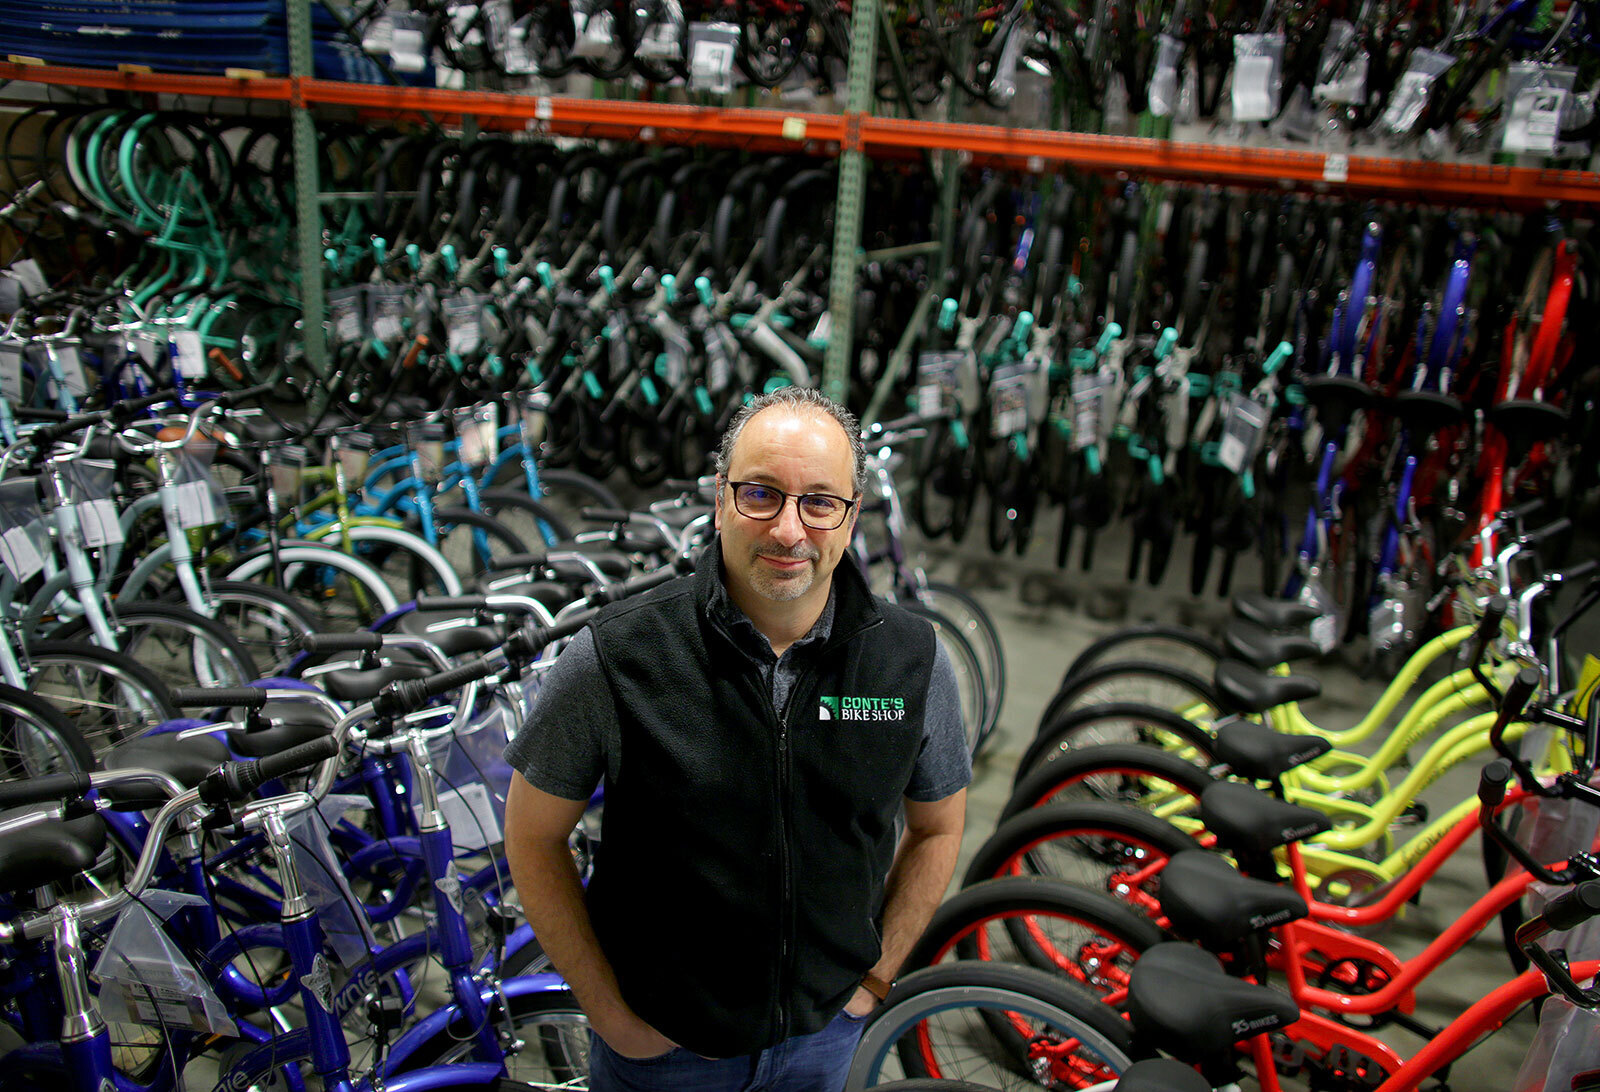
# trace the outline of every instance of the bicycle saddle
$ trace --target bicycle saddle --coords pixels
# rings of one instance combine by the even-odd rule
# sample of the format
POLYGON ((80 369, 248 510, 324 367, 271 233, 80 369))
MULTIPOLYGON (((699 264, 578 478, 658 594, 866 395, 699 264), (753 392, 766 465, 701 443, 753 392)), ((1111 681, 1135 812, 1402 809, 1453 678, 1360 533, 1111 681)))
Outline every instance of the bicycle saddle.
MULTIPOLYGON (((606 576, 613 579, 625 579, 632 570, 632 564, 627 555, 613 550, 609 541, 595 543, 563 544, 563 549, 573 546, 606 576)), ((556 579, 570 584, 587 585, 593 578, 590 569, 577 560, 551 556, 547 561, 547 567, 556 579)))
POLYGON ((1298 675, 1280 676, 1262 674, 1259 670, 1240 660, 1224 659, 1218 663, 1214 676, 1215 686, 1226 707, 1233 712, 1261 714, 1276 706, 1316 697, 1321 693, 1320 683, 1314 678, 1298 675))
POLYGON ((470 617, 464 619, 461 614, 445 611, 411 611, 399 617, 390 631, 428 640, 435 645, 447 656, 453 657, 465 654, 486 652, 501 644, 503 639, 495 627, 469 625, 470 617))
POLYGON ((329 734, 335 722, 331 715, 322 707, 303 702, 268 702, 262 709, 262 716, 269 720, 271 726, 257 730, 230 730, 225 734, 229 748, 242 758, 260 758, 279 753, 329 734))
POLYGON ((1494 406, 1488 411, 1488 420, 1505 435, 1510 452, 1507 461, 1509 466, 1520 463, 1535 442, 1559 436, 1564 430, 1569 419, 1565 409, 1532 399, 1511 399, 1494 406))
POLYGON ((1239 617, 1226 623, 1223 630, 1223 639, 1228 655, 1242 660, 1259 669, 1266 670, 1279 664, 1318 655, 1320 647, 1306 635, 1274 633, 1254 622, 1239 617))
POLYGON ((81 819, 66 821, 49 821, 9 834, 0 844, 0 892, 15 894, 70 879, 92 867, 106 845, 106 825, 99 816, 92 815, 81 819))
POLYGON ((1416 436, 1430 435, 1460 420, 1464 412, 1461 401, 1452 395, 1423 390, 1401 392, 1394 397, 1392 404, 1395 413, 1405 427, 1416 436))
POLYGON ((1297 600, 1287 600, 1275 597, 1262 592, 1244 592, 1235 596, 1232 601, 1233 610, 1236 615, 1254 622, 1270 630, 1284 630, 1304 627, 1320 615, 1316 608, 1297 600))
POLYGON ((139 738, 116 745, 103 758, 103 766, 109 770, 150 769, 168 775, 187 788, 193 788, 217 766, 233 757, 226 745, 214 736, 202 735, 180 738, 176 733, 165 733, 139 738))
POLYGON ((1228 976, 1215 956, 1185 942, 1165 942, 1146 950, 1135 964, 1130 979, 1128 1009, 1142 1037, 1183 1061, 1201 1062, 1228 1053, 1238 1039, 1289 1025, 1299 1019, 1299 1008, 1286 994, 1228 976))
POLYGON ((475 582, 477 594, 499 594, 523 596, 537 600, 554 613, 578 597, 569 585, 553 581, 529 581, 523 575, 484 577, 475 582))
POLYGON ((1268 855, 1274 849, 1331 829, 1331 819, 1321 812, 1284 802, 1242 782, 1216 782, 1202 792, 1200 814, 1205 826, 1214 833, 1223 847, 1238 854, 1268 855))
POLYGON ((393 682, 424 678, 438 671, 433 665, 414 661, 400 661, 370 670, 352 669, 330 671, 315 678, 330 697, 342 702, 359 702, 371 700, 386 686, 393 682))
POLYGON ((1240 777, 1253 781, 1274 780, 1288 770, 1326 753, 1333 747, 1328 740, 1319 736, 1282 734, 1259 722, 1237 719, 1229 719, 1219 724, 1215 733, 1214 754, 1240 777))
POLYGON ((1212 1084, 1189 1066, 1172 1058, 1154 1058, 1137 1062, 1122 1073, 1115 1086, 1115 1092, 1211 1092, 1212 1084))
POLYGON ((1229 951, 1248 935, 1309 915, 1306 903, 1294 890, 1242 874, 1220 857, 1205 850, 1197 849, 1174 854, 1161 874, 1160 905, 1174 932, 1214 952, 1229 951))

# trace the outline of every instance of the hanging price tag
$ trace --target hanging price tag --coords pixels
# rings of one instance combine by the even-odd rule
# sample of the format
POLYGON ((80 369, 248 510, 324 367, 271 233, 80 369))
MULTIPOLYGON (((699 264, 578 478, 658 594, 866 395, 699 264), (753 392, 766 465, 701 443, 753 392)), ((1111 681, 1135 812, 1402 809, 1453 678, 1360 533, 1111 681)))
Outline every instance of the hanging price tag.
POLYGON ((185 530, 211 525, 219 522, 209 485, 204 481, 189 481, 176 486, 176 495, 178 522, 185 530))
POLYGON ((1232 100, 1234 121, 1241 122, 1270 120, 1278 114, 1281 92, 1281 69, 1285 38, 1280 34, 1241 34, 1234 37, 1235 63, 1233 73, 1232 100))
POLYGON ((917 402, 919 415, 933 416, 960 411, 958 371, 965 354, 962 350, 925 351, 919 355, 917 365, 917 402))
POLYGON ((1227 397, 1222 439, 1219 446, 1218 458, 1222 465, 1235 474, 1240 474, 1253 462, 1261 436, 1267 422, 1266 409, 1254 400, 1236 392, 1230 392, 1227 397))
POLYGON ((25 583, 44 568, 44 560, 28 530, 23 527, 12 527, 0 534, 0 560, 11 575, 18 583, 25 583))
POLYGON ((186 380, 197 380, 203 378, 207 371, 207 365, 203 341, 199 332, 191 330, 178 330, 172 336, 173 363, 178 373, 186 380))
POLYGON ((990 380, 989 395, 992 434, 998 437, 1026 432, 1029 421, 1028 395, 1032 369, 1023 364, 1009 364, 996 369, 990 380))
POLYGON ((1173 116, 1177 106, 1179 86, 1178 65, 1182 58, 1184 48, 1182 40, 1167 34, 1161 34, 1158 39, 1156 60, 1150 80, 1147 97, 1150 113, 1157 117, 1173 116))
POLYGON ((334 290, 327 295, 331 322, 331 340, 334 345, 350 343, 360 340, 363 335, 364 303, 362 285, 350 285, 334 290))
POLYGON ((23 356, 24 348, 21 343, 2 343, 0 347, 0 396, 13 403, 21 403, 24 395, 23 372, 23 356))
POLYGON ((389 64, 399 73, 417 73, 423 71, 427 63, 425 52, 427 24, 424 16, 413 14, 397 14, 392 17, 393 21, 390 33, 389 52, 389 64))
POLYGON ((446 327, 448 350, 462 356, 476 351, 482 343, 482 311, 484 302, 479 293, 464 291, 442 301, 443 319, 446 327))
POLYGON ((115 502, 109 499, 95 499, 79 503, 76 508, 84 545, 91 548, 121 544, 123 537, 115 502))
POLYGON ((64 343, 57 346, 54 350, 63 380, 69 392, 76 398, 86 397, 89 391, 88 378, 77 346, 69 343, 64 343))
POLYGON ((1502 137, 1502 150, 1516 154, 1553 155, 1558 153, 1563 114, 1574 113, 1572 92, 1576 82, 1576 69, 1570 66, 1523 61, 1510 65, 1506 73, 1504 96, 1510 107, 1502 137))
POLYGON ((407 310, 403 287, 396 285, 371 285, 367 290, 368 325, 374 338, 387 343, 397 341, 403 334, 403 320, 407 310))
POLYGON ((739 40, 739 27, 735 24, 723 22, 694 22, 689 31, 690 89, 724 94, 733 91, 732 73, 739 40))
POLYGON ((1098 443, 1104 386, 1101 376, 1097 371, 1075 373, 1071 379, 1071 389, 1073 424, 1072 446, 1074 450, 1083 450, 1098 443))
POLYGON ((449 827, 457 851, 483 849, 500 841, 501 830, 489 789, 481 782, 475 782, 456 789, 442 791, 438 793, 439 806, 449 827))
POLYGON ((1381 121, 1383 126, 1398 135, 1410 132, 1420 118, 1428 100, 1433 83, 1454 64, 1454 56, 1433 50, 1420 48, 1412 52, 1407 69, 1390 97, 1381 121))
POLYGON ((31 258, 18 261, 11 266, 10 271, 17 280, 28 297, 37 297, 48 292, 49 286, 37 261, 31 258))

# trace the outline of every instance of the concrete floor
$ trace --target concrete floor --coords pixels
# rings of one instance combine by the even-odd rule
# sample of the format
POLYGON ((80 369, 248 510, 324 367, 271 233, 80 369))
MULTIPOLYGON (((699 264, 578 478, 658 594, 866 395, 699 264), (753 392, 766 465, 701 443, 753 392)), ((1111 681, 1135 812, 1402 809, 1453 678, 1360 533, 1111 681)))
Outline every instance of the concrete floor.
MULTIPOLYGON (((1180 543, 1161 587, 1129 584, 1125 573, 1130 543, 1113 529, 1101 536, 1092 572, 1059 571, 1054 564, 1055 514, 1051 509, 1026 557, 997 559, 983 541, 983 526, 975 526, 963 545, 913 538, 912 552, 932 578, 957 583, 973 591, 991 613, 1004 640, 1009 684, 998 729, 976 764, 959 876, 974 852, 994 829, 996 816, 1007 799, 1016 765, 1067 665, 1082 648, 1125 623, 1160 620, 1212 628, 1227 617, 1227 604, 1212 592, 1197 598, 1187 591, 1188 554, 1180 543), (1045 607, 1028 605, 1019 594, 1025 582, 1032 593, 1048 585, 1061 599, 1045 607)), ((1377 937, 1404 959, 1417 954, 1486 890, 1476 836, 1422 892, 1421 902, 1377 937)), ((1510 967, 1496 926, 1492 925, 1431 975, 1419 988, 1417 1018, 1431 1027, 1442 1027, 1510 975, 1510 967)), ((1454 1092, 1502 1092, 1512 1087, 1536 1026, 1531 1011, 1526 1010, 1456 1064, 1449 1083, 1454 1092)), ((1381 681, 1363 678, 1336 657, 1305 669, 1323 681, 1325 695, 1303 707, 1314 720, 1336 728, 1353 724, 1381 691, 1381 681)), ((1468 762, 1430 787, 1423 798, 1438 814, 1474 791, 1479 768, 1468 762)), ((1416 1035, 1392 1029, 1383 1036, 1404 1057, 1422 1046, 1416 1035)), ((1242 560, 1233 587, 1241 590, 1259 578, 1242 560)))

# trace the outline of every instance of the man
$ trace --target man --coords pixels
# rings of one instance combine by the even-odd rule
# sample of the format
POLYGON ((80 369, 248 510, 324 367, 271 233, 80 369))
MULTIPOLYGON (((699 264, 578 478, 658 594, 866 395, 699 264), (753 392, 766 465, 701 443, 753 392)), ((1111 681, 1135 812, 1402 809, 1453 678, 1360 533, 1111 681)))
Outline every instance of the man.
POLYGON ((953 671, 927 623, 872 596, 854 563, 843 564, 867 476, 857 423, 849 413, 812 389, 784 388, 756 399, 734 418, 717 459, 716 541, 702 553, 695 572, 649 595, 611 608, 570 644, 543 683, 533 714, 506 751, 514 776, 506 813, 506 851, 523 907, 542 945, 585 1009, 592 1029, 591 1089, 695 1089, 704 1092, 824 1092, 841 1087, 861 1028, 944 894, 957 858, 970 770, 953 671), (606 790, 600 850, 585 893, 566 842, 597 782, 606 790))

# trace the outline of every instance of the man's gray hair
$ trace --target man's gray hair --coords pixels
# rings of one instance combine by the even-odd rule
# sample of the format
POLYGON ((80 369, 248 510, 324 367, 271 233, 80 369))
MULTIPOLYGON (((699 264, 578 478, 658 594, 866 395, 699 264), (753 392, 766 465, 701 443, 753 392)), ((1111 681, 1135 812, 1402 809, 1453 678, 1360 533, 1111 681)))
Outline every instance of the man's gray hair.
POLYGON ((733 451, 746 423, 760 411, 773 407, 780 407, 795 412, 807 409, 832 417, 843 430, 849 442, 852 454, 854 495, 859 497, 865 493, 868 480, 866 453, 861 437, 858 419, 848 409, 829 398, 818 389, 790 385, 758 396, 744 406, 736 413, 725 432, 715 459, 715 471, 719 477, 726 479, 733 451))

